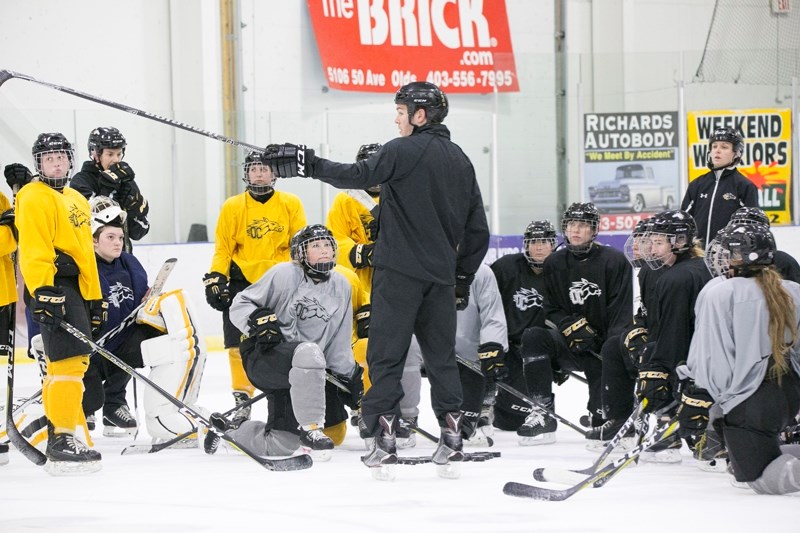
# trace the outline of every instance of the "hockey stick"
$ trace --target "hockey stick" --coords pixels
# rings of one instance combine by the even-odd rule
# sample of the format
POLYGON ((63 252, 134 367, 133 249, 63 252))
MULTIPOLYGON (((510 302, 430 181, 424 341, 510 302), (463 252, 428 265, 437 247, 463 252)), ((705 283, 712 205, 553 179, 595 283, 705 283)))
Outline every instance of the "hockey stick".
MULTIPOLYGON (((588 435, 588 431, 564 418, 542 404, 525 395, 516 389, 501 381, 496 381, 496 385, 501 388, 520 399, 531 406, 537 408, 547 416, 571 428, 584 436, 588 435)), ((483 376, 483 372, 475 362, 467 360, 456 354, 457 361, 467 368, 483 376)))
MULTIPOLYGON (((197 431, 195 428, 182 434, 176 436, 162 443, 143 445, 129 445, 121 451, 121 455, 130 454, 136 454, 155 453, 168 448, 188 437, 197 431)), ((214 416, 225 417, 244 407, 249 406, 264 398, 267 394, 263 392, 222 413, 214 413, 214 416)))
POLYGON ((159 122, 163 124, 208 137, 235 146, 243 147, 260 153, 264 152, 264 147, 260 147, 228 138, 218 134, 197 128, 181 122, 108 100, 66 87, 46 82, 18 72, 7 70, 0 70, 0 86, 8 80, 13 78, 27 81, 48 87, 52 89, 119 110, 159 122))
POLYGON ((377 219, 379 211, 379 204, 365 191, 357 189, 346 189, 344 192, 355 200, 372 214, 373 218, 377 219))
POLYGON ((259 464, 269 470, 277 471, 298 470, 310 468, 314 463, 310 455, 300 455, 279 459, 269 459, 257 455, 247 448, 239 443, 227 433, 216 428, 210 420, 191 407, 170 394, 157 384, 139 372, 110 352, 93 341, 82 332, 66 321, 61 321, 59 326, 87 345, 134 378, 140 380, 150 387, 175 406, 181 414, 192 418, 201 423, 224 440, 229 443, 259 464))
POLYGON ((502 490, 506 495, 543 501, 560 501, 565 500, 581 490, 595 486, 602 486, 605 482, 631 463, 644 451, 667 438, 677 431, 678 427, 677 417, 673 417, 667 426, 653 434, 640 444, 615 461, 607 465, 595 473, 576 484, 566 489, 553 489, 513 482, 506 483, 502 490))
MULTIPOLYGON (((27 398, 17 405, 15 405, 13 411, 12 416, 16 415, 23 412, 28 406, 35 402, 40 398, 42 394, 42 390, 40 389, 28 398, 27 398)), ((6 427, 6 420, 4 417, 0 422, 0 433, 4 432, 6 427)))

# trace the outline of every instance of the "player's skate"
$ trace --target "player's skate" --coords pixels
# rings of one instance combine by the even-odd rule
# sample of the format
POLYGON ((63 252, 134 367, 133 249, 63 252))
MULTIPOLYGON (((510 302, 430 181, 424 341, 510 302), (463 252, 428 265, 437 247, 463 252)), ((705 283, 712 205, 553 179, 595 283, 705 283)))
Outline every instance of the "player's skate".
POLYGON ((97 472, 101 469, 101 454, 89 448, 72 434, 51 432, 51 436, 48 440, 46 451, 47 461, 44 468, 47 473, 55 476, 72 475, 97 472))
POLYGON ((96 417, 94 414, 90 414, 92 415, 86 416, 87 429, 90 431, 94 431, 96 427, 96 417))
POLYGON ((300 429, 300 444, 303 451, 311 456, 316 461, 330 461, 335 443, 315 424, 309 426, 305 426, 300 429))
POLYGON ((398 423, 396 435, 396 442, 397 448, 403 449, 415 447, 416 445, 416 434, 412 428, 416 426, 418 417, 417 416, 405 418, 401 417, 398 423))
MULTIPOLYGON (((681 463, 681 457, 680 450, 682 443, 677 432, 662 441, 657 443, 644 452, 640 456, 640 461, 648 463, 681 463)), ((656 430, 661 429, 660 426, 656 430)))
POLYGON ((438 445, 436 450, 432 455, 432 462, 437 465, 437 474, 441 477, 452 479, 456 479, 460 477, 461 473, 461 461, 463 461, 463 444, 461 430, 463 413, 459 412, 451 412, 445 414, 445 421, 447 426, 442 428, 438 445))
MULTIPOLYGON (((615 437, 627 420, 609 419, 600 425, 592 428, 587 432, 586 437, 589 441, 585 446, 588 451, 598 453, 602 453, 605 449, 610 441, 615 437)), ((625 453, 631 449, 635 444, 634 429, 632 425, 630 430, 619 442, 612 453, 625 453)))
POLYGON ((128 436, 135 438, 138 432, 138 425, 136 420, 130 411, 127 405, 119 405, 116 409, 107 411, 104 408, 103 422, 104 426, 103 433, 104 437, 123 437, 128 436))
POLYGON ((370 451, 368 454, 362 457, 362 462, 371 469, 371 473, 374 479, 385 481, 391 481, 395 479, 395 466, 398 460, 396 444, 397 416, 393 414, 381 415, 378 420, 381 430, 378 436, 374 437, 370 451))
POLYGON ((698 469, 708 472, 726 473, 728 465, 728 454, 720 434, 715 430, 713 426, 709 425, 700 439, 695 445, 693 455, 697 462, 698 469))
MULTIPOLYGON (((554 419, 547 415, 544 410, 533 406, 531 412, 526 418, 523 424, 517 429, 518 441, 521 446, 530 446, 552 444, 556 442, 556 435, 557 423, 554 419)), ((552 394, 549 400, 545 400, 540 397, 536 398, 545 407, 552 410, 554 404, 552 394)))
MULTIPOLYGON (((248 406, 238 408, 232 415, 230 424, 232 429, 238 428, 244 421, 250 420, 251 414, 251 405, 246 405, 248 406)), ((243 391, 233 391, 233 394, 236 406, 239 406, 250 399, 249 395, 243 391)))

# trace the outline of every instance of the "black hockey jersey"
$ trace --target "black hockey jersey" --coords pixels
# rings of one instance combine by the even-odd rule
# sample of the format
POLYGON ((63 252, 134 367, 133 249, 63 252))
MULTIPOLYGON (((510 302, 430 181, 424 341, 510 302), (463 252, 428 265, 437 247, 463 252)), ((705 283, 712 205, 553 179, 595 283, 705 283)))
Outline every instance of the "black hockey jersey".
POLYGON ((504 255, 490 266, 496 278, 502 301, 508 329, 509 344, 520 345, 522 336, 525 329, 536 326, 545 327, 544 298, 544 273, 537 274, 532 270, 523 253, 504 255))

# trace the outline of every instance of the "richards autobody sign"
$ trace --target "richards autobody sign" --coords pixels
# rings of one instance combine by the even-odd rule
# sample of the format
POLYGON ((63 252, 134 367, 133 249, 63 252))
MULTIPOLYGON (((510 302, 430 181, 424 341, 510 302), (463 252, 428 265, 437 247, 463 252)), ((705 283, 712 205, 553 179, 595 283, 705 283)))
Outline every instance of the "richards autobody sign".
POLYGON ((583 193, 584 201, 593 202, 601 213, 601 230, 631 231, 638 221, 666 209, 673 209, 679 207, 678 184, 679 178, 677 156, 678 141, 676 112, 639 112, 625 113, 584 114, 584 178, 583 193))
POLYGON ((308 0, 308 6, 324 70, 330 87, 350 91, 375 92, 393 92, 401 86, 412 81, 428 81, 438 85, 449 93, 486 93, 495 90, 516 93, 519 89, 504 0, 308 0))
POLYGON ((688 176, 690 181, 709 171, 707 167, 708 139, 715 128, 722 127, 733 127, 742 134, 744 141, 744 152, 738 170, 755 184, 758 190, 759 205, 768 215, 774 224, 791 223, 791 109, 749 109, 745 110, 718 110, 689 112, 687 116, 688 136, 688 176))

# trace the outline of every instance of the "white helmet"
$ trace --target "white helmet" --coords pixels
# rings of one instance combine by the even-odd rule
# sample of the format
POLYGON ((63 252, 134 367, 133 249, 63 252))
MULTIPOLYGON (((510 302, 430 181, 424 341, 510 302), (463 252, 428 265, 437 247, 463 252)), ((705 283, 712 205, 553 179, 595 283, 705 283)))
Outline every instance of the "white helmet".
POLYGON ((127 217, 127 213, 121 208, 117 202, 110 198, 105 196, 94 196, 89 201, 91 212, 91 230, 93 235, 101 228, 107 225, 112 225, 118 227, 123 227, 127 217))

